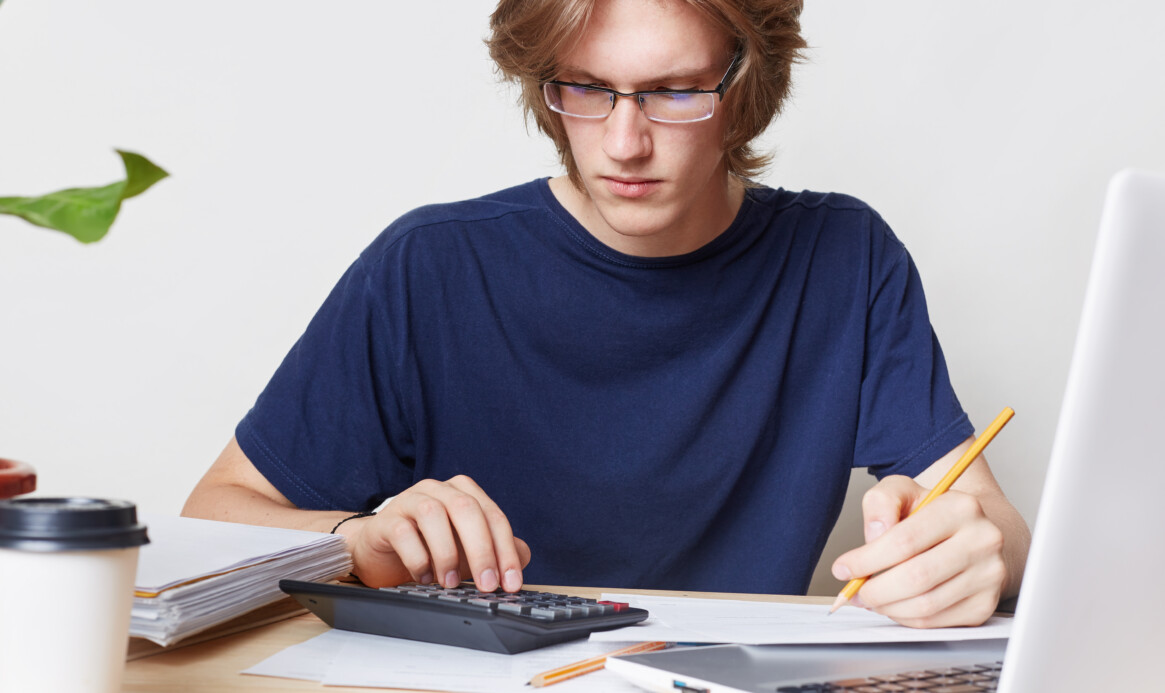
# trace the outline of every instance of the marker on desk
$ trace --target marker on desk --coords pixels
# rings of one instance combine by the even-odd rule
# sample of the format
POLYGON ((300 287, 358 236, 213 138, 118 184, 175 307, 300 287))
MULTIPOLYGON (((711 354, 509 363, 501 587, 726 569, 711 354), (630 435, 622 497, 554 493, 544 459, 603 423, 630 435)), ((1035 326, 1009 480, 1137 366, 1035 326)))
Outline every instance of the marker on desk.
MULTIPOLYGON (((986 447, 1015 413, 1010 407, 1006 407, 939 482, 909 515, 913 515, 927 505, 935 498, 946 492, 986 447)), ((869 576, 852 579, 846 584, 829 610, 830 615, 855 596, 867 580, 869 576)))
POLYGON ((543 687, 598 670, 603 668, 608 657, 658 650, 668 647, 668 642, 644 642, 617 650, 609 653, 570 664, 538 674, 529 681, 528 685, 536 687, 543 687))

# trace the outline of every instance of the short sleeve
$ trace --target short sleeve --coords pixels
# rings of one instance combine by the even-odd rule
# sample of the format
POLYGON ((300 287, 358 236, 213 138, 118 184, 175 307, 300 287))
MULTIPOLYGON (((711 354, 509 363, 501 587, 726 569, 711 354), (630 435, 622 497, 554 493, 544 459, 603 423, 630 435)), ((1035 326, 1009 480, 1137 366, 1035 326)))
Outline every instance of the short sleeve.
POLYGON ((236 430, 238 444, 258 470, 296 506, 306 509, 369 510, 411 483, 412 454, 409 428, 396 394, 399 354, 385 306, 384 278, 369 273, 367 259, 362 256, 344 274, 236 430))
POLYGON ((859 424, 855 448, 855 466, 866 467, 879 478, 895 473, 914 477, 974 433, 972 427, 953 390, 942 350, 931 324, 919 273, 908 251, 875 214, 871 250, 870 287, 860 399, 859 424))

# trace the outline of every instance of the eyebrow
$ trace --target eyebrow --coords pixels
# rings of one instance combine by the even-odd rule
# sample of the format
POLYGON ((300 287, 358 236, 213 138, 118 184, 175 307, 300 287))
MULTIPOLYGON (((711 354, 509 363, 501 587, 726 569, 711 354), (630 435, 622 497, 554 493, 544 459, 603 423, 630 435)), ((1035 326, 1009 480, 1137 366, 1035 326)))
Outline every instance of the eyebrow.
MULTIPOLYGON (((660 75, 641 81, 640 85, 654 82, 659 83, 664 82, 693 80, 707 76, 713 72, 713 68, 709 68, 689 70, 681 70, 660 75)), ((599 82, 609 82, 609 80, 598 77, 586 70, 575 66, 566 66, 561 69, 560 74, 564 74, 580 80, 599 82)))

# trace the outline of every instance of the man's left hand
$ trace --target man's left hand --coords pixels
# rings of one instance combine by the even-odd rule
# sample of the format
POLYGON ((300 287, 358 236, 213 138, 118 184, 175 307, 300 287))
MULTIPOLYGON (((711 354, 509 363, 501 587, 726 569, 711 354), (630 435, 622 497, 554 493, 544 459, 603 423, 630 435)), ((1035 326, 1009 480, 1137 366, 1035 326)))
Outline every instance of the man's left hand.
POLYGON ((993 614, 1004 592, 1009 573, 1004 553, 1005 532, 990 518, 978 496, 953 489, 938 497, 913 516, 907 517, 929 491, 908 476, 888 476, 865 494, 862 505, 866 544, 839 557, 832 566, 833 575, 840 580, 871 575, 852 603, 889 617, 906 626, 922 628, 981 625, 993 614))

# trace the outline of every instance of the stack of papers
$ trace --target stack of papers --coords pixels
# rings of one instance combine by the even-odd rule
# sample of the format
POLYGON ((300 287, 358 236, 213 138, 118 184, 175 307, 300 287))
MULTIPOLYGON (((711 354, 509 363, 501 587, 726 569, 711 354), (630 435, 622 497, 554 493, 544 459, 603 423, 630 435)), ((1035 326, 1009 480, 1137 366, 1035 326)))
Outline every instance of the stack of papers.
POLYGON ((129 634, 166 646, 285 597, 277 585, 281 578, 324 582, 348 574, 352 565, 342 536, 312 532, 169 516, 144 516, 151 542, 141 548, 129 634))

